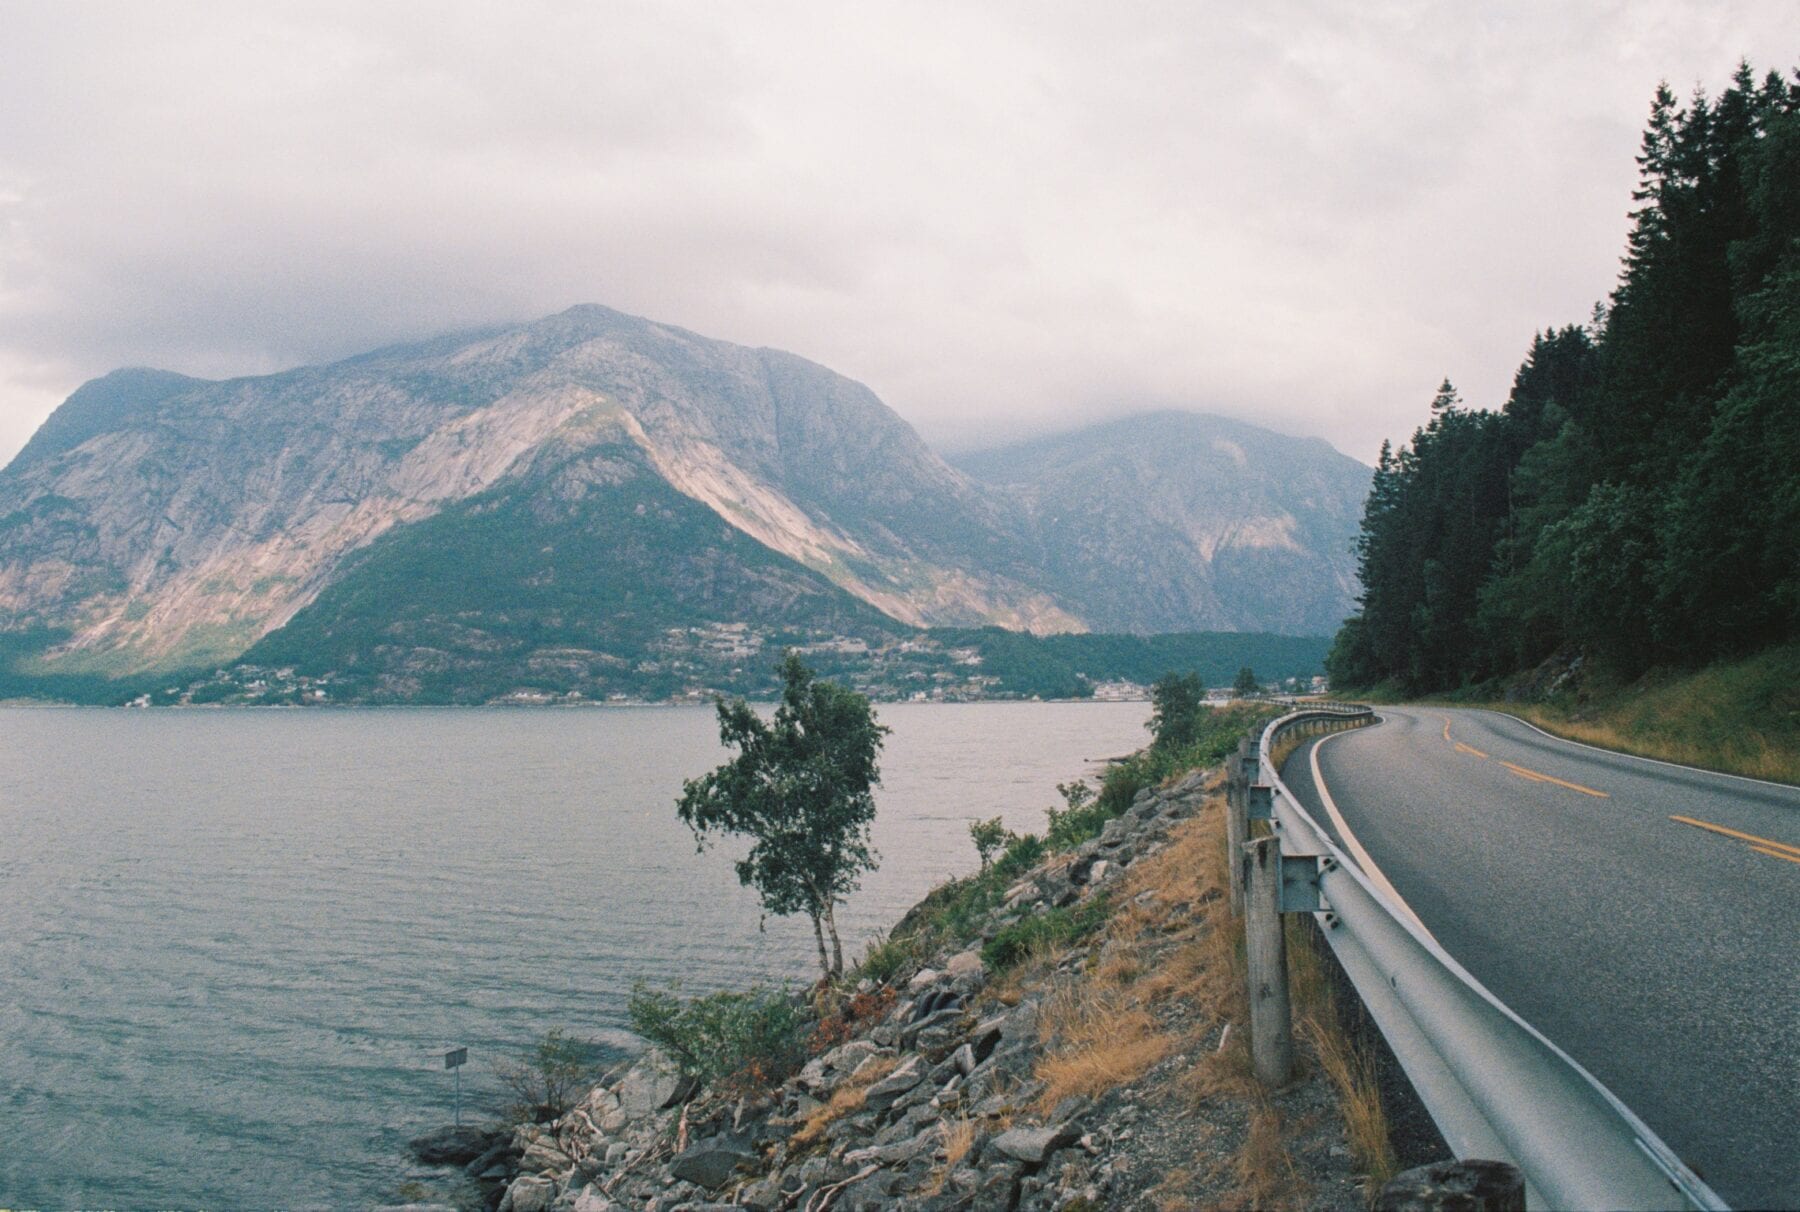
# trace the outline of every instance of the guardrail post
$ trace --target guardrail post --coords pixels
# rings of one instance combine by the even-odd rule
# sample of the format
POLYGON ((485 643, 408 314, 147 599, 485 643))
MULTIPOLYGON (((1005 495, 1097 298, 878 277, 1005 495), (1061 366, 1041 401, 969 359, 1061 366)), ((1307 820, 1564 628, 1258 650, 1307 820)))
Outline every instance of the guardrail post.
POLYGON ((1293 1066, 1292 1022, 1281 901, 1282 871, 1280 838, 1271 836, 1244 843, 1241 852, 1245 886, 1245 925, 1252 1056, 1255 1073, 1267 1086, 1278 1087, 1288 1082, 1293 1066))

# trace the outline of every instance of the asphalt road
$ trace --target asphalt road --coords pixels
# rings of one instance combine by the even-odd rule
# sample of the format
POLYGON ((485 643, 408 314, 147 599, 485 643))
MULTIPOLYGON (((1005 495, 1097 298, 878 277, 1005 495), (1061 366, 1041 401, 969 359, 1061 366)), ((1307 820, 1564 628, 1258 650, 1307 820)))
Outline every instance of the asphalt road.
POLYGON ((1429 707, 1382 708, 1380 724, 1307 743, 1288 760, 1282 776, 1320 822, 1340 833, 1312 782, 1313 762, 1355 842, 1437 940, 1482 983, 1599 1078, 1735 1208, 1800 1208, 1800 790, 1659 764, 1559 741, 1497 713, 1429 707))

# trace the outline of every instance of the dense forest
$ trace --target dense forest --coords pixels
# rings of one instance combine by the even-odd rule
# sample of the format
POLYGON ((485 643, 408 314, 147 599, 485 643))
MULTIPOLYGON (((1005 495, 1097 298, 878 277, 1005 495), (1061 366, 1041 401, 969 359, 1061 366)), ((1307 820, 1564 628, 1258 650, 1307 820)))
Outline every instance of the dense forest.
POLYGON ((1757 78, 1745 63, 1716 100, 1699 91, 1684 105, 1663 85, 1655 94, 1638 161, 1642 170, 1620 281, 1590 322, 1536 335, 1500 411, 1467 408, 1447 380, 1433 401, 1430 421, 1397 451, 1382 449, 1357 548, 1364 590, 1361 612, 1343 625, 1327 663, 1335 684, 1369 686, 1386 682, 1412 693, 1460 688, 1530 668, 1557 653, 1586 655, 1622 678, 1655 666, 1690 666, 1747 653, 1793 638, 1800 622, 1800 76, 1757 78))

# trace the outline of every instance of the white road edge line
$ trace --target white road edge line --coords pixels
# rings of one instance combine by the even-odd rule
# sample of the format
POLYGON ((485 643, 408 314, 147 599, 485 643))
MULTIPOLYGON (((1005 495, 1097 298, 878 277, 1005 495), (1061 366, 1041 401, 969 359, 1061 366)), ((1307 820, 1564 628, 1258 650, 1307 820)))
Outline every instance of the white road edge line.
POLYGON ((1348 849, 1370 881, 1378 886, 1433 944, 1441 946, 1419 917, 1382 872, 1348 826, 1326 784, 1319 763, 1319 752, 1325 743, 1358 730, 1354 730, 1327 735, 1313 746, 1310 756, 1311 773, 1323 804, 1348 849))
POLYGON ((1745 782, 1787 791, 1800 791, 1795 785, 1702 768, 1660 759, 1656 759, 1586 743, 1559 736, 1546 730, 1519 716, 1488 708, 1459 708, 1449 707, 1442 710, 1477 712, 1492 715, 1519 723, 1553 741, 1585 749, 1611 757, 1615 757, 1697 773, 1708 776, 1745 782))

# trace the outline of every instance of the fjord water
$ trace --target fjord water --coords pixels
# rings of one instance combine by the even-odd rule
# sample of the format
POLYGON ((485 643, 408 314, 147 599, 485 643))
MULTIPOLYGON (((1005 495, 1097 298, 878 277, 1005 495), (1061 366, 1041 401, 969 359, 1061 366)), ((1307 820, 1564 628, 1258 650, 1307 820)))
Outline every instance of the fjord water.
MULTIPOLYGON (((646 707, 585 710, 123 711, 0 710, 0 1206, 362 1207, 390 1196, 408 1172, 404 1140, 449 1119, 452 1089, 441 1051, 467 1044, 464 1097, 479 1118, 503 1101, 492 1063, 516 1055, 551 1027, 626 1048, 624 1004, 633 980, 682 980, 689 991, 807 979, 815 964, 810 931, 800 919, 760 919, 755 899, 731 874, 732 845, 699 853, 672 810, 681 783, 723 760, 711 709, 646 707)), ((1056 784, 1143 743, 1146 704, 883 705, 890 727, 875 835, 883 863, 840 915, 846 946, 858 948, 939 880, 974 866, 966 821, 1001 814, 1011 828, 1040 830, 1056 784)))

